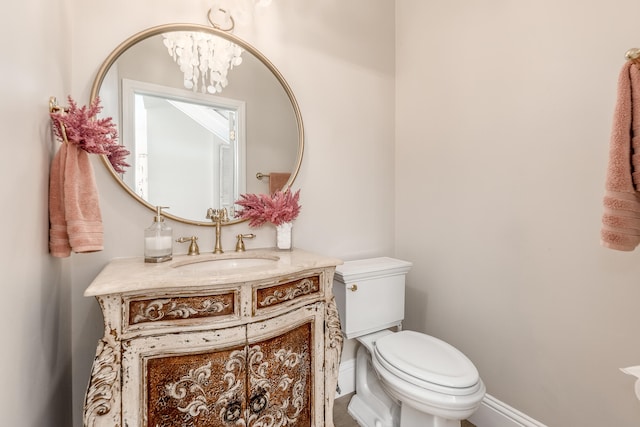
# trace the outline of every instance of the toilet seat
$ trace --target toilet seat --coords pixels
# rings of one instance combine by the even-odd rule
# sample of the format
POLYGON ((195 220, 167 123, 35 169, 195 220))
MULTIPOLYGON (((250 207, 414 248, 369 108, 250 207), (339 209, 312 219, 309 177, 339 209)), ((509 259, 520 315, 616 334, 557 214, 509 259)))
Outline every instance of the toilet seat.
POLYGON ((373 356, 382 367, 400 379, 421 388, 448 395, 462 396, 476 393, 481 386, 478 371, 470 360, 459 350, 447 343, 434 337, 413 331, 402 331, 386 335, 378 339, 375 343, 373 356))

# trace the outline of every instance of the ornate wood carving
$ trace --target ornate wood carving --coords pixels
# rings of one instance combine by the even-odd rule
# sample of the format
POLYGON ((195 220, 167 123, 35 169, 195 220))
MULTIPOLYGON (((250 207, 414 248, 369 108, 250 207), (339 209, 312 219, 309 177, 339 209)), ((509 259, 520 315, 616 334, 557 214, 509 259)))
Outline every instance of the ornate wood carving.
POLYGON ((287 333, 253 345, 222 351, 153 358, 147 360, 147 425, 157 427, 269 426, 274 427, 311 425, 312 358, 310 349, 312 337, 310 321, 287 333))
POLYGON ((236 423, 246 406, 245 391, 246 387, 245 362, 246 348, 242 346, 233 349, 196 354, 187 354, 149 359, 147 365, 146 401, 147 405, 147 425, 155 427, 208 427, 238 425, 245 425, 236 423))
POLYGON ((129 325, 162 320, 172 320, 194 318, 212 317, 233 314, 234 312, 234 293, 227 293, 227 294, 191 297, 181 297, 165 298, 150 300, 134 300, 129 303, 129 325))
POLYGON ((319 276, 312 276, 279 285, 262 288, 256 290, 256 298, 259 308, 263 308, 279 304, 283 302, 293 300, 299 297, 319 292, 320 288, 319 280, 319 276))
POLYGON ((306 323, 289 332, 258 344, 250 346, 248 351, 249 403, 246 412, 247 426, 268 426, 272 427, 293 426, 311 426, 311 398, 312 380, 311 349, 312 342, 311 323, 306 323))
MULTIPOLYGON (((155 289, 152 276, 142 289, 149 289, 145 296, 125 285, 121 292, 113 287, 113 275, 99 276, 90 289, 100 303, 106 331, 98 344, 85 401, 83 425, 94 427, 332 427, 332 409, 342 345, 342 337, 338 315, 331 293, 332 275, 336 261, 302 253, 297 255, 306 263, 315 264, 317 258, 324 266, 286 271, 286 276, 240 280, 235 278, 223 283, 182 283, 181 287, 167 288, 161 283, 155 289)), ((125 282, 129 271, 138 267, 137 260, 130 260, 121 274, 125 282)), ((119 259, 109 267, 117 278, 114 268, 123 268, 119 259)))
MULTIPOLYGON (((99 340, 92 368, 91 377, 87 392, 85 396, 83 421, 85 426, 101 425, 97 420, 110 413, 112 407, 117 405, 116 398, 119 394, 118 386, 120 375, 120 347, 117 345, 108 336, 99 340)), ((120 414, 115 414, 114 418, 120 414)), ((120 425, 118 420, 118 424, 112 425, 120 425)))
POLYGON ((333 408, 335 396, 338 384, 339 368, 344 339, 342 333, 338 310, 335 301, 335 297, 331 294, 331 298, 326 306, 325 329, 325 366, 326 370, 325 375, 325 427, 333 427, 333 408))

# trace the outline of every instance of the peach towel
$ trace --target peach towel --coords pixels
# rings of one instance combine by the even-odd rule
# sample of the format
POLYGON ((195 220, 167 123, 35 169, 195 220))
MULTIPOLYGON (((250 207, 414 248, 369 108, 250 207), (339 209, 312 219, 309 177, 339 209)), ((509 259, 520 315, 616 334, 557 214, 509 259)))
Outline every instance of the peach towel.
POLYGON ((56 257, 69 257, 71 250, 77 253, 98 251, 103 249, 103 229, 96 184, 88 153, 73 143, 63 143, 53 159, 50 172, 49 195, 49 210, 50 224, 49 243, 50 253, 56 257))
POLYGON ((612 249, 626 251, 633 251, 640 243, 640 88, 640 71, 637 65, 630 61, 625 64, 619 75, 617 100, 615 108, 609 151, 609 157, 604 200, 604 211, 602 219, 601 244, 605 247, 612 249))
POLYGON ((277 190, 282 190, 285 185, 290 177, 290 173, 274 172, 270 172, 269 183, 269 190, 270 194, 274 194, 277 190))

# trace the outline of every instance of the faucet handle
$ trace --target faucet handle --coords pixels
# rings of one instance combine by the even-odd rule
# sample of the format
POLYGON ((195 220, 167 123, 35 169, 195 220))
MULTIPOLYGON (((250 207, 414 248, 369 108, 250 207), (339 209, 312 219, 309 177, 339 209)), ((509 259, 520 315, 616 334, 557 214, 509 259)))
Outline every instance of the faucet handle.
POLYGON ((199 255, 199 248, 196 241, 197 241, 198 237, 196 236, 193 236, 189 237, 181 237, 177 239, 176 238, 176 242, 181 243, 190 242, 189 248, 188 251, 188 255, 199 255))
POLYGON ((244 252, 245 250, 245 245, 243 239, 244 238, 246 238, 251 239, 256 237, 256 235, 252 233, 250 234, 238 234, 237 237, 237 242, 235 250, 237 252, 244 252))

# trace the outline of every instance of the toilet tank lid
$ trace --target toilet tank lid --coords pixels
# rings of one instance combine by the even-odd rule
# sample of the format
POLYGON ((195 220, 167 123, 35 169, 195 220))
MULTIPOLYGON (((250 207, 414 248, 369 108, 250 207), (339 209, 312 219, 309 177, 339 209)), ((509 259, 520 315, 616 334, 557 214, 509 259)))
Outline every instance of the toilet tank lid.
POLYGON ((378 257, 374 258, 364 259, 343 262, 345 263, 336 267, 335 279, 343 283, 348 283, 357 280, 405 274, 410 270, 413 264, 411 262, 388 257, 378 257))

